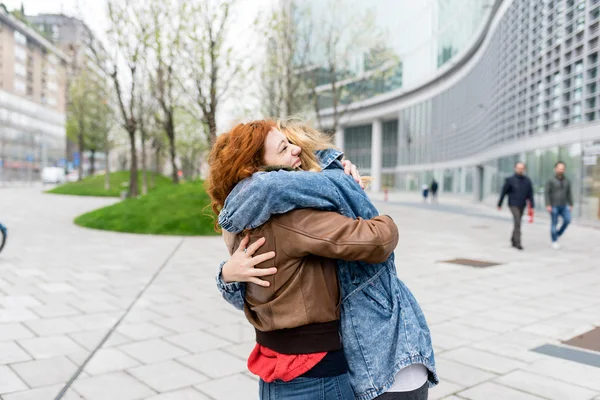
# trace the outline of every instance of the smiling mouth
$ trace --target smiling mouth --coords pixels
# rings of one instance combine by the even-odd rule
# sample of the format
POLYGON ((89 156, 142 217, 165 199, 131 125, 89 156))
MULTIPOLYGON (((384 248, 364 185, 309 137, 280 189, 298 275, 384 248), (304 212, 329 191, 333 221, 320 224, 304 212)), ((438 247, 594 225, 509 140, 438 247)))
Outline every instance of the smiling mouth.
POLYGON ((302 164, 301 161, 302 160, 298 160, 294 165, 294 168, 298 169, 299 168, 300 168, 302 164))

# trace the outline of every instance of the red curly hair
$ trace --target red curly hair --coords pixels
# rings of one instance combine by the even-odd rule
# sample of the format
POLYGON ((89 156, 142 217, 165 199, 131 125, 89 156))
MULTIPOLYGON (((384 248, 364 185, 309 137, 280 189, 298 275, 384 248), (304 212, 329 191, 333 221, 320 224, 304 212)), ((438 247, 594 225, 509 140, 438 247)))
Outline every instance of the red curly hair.
MULTIPOLYGON (((270 130, 277 127, 276 122, 271 120, 258 120, 243 124, 238 124, 229 132, 218 136, 209 156, 209 176, 206 182, 206 189, 211 199, 211 209, 217 217, 227 197, 236 185, 242 180, 250 176, 261 169, 264 165, 265 140, 270 130)), ((218 222, 215 221, 215 229, 218 230, 218 222)))

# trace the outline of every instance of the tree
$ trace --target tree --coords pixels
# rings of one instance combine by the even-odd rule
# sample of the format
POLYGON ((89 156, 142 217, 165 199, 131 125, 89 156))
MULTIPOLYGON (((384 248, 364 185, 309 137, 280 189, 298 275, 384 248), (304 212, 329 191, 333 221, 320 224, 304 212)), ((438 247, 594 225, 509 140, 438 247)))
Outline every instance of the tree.
MULTIPOLYGON (((108 33, 116 53, 111 60, 100 60, 106 69, 114 84, 121 124, 128 134, 130 145, 130 177, 128 197, 137 197, 139 192, 138 183, 138 167, 136 143, 136 134, 138 125, 135 114, 137 97, 136 96, 136 86, 140 78, 138 69, 142 61, 149 35, 147 25, 137 16, 142 16, 138 2, 130 1, 124 3, 114 0, 110 0, 108 4, 110 27, 108 33), (121 80, 125 80, 125 76, 120 76, 119 65, 120 59, 126 63, 128 70, 126 77, 128 81, 125 85, 129 86, 128 92, 124 92, 121 80)), ((102 57, 93 46, 92 49, 98 58, 102 57)))
MULTIPOLYGON (((192 89, 187 92, 199 109, 203 120, 208 127, 210 146, 215 142, 217 130, 216 119, 218 107, 222 99, 230 90, 235 81, 246 71, 241 60, 233 58, 233 49, 225 44, 225 37, 230 19, 230 13, 236 1, 232 0, 217 1, 219 5, 215 5, 215 0, 204 0, 193 5, 187 12, 187 26, 185 39, 186 54, 184 58, 186 69, 186 76, 190 77, 192 89)), ((185 82, 183 88, 188 87, 185 82)))
POLYGON ((152 0, 149 2, 152 40, 150 46, 153 51, 152 64, 150 68, 150 79, 153 93, 159 105, 160 113, 156 113, 156 121, 163 127, 169 142, 170 159, 172 170, 172 180, 176 185, 179 181, 178 169, 176 162, 176 135, 175 112, 178 105, 179 95, 177 88, 178 77, 176 68, 180 60, 180 55, 182 47, 182 35, 185 27, 187 7, 185 1, 177 0, 175 4, 170 0, 165 8, 165 1, 152 0))
POLYGON ((189 112, 182 108, 176 109, 175 118, 179 130, 180 138, 177 144, 177 152, 181 160, 183 175, 195 180, 200 174, 201 166, 208 148, 208 128, 207 124, 199 120, 189 112))
POLYGON ((296 1, 292 0, 287 2, 281 2, 279 7, 275 8, 266 26, 262 28, 262 33, 267 39, 266 57, 262 65, 261 72, 263 113, 273 117, 294 115, 304 111, 307 99, 305 85, 302 72, 307 66, 312 32, 312 25, 308 8, 299 6, 296 1))

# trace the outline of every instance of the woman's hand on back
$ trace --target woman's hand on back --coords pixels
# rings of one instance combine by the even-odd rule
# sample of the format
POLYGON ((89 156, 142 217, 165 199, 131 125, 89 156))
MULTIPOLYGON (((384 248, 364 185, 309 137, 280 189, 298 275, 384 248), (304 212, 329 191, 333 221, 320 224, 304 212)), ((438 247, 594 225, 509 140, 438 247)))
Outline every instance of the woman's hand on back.
POLYGON ((343 159, 342 164, 344 167, 344 171, 347 175, 351 175, 354 179, 360 186, 364 191, 365 187, 365 186, 361 179, 361 177, 358 171, 357 167, 348 160, 344 160, 343 159))
POLYGON ((221 276, 223 281, 227 283, 236 282, 250 282, 265 287, 270 286, 270 282, 258 278, 275 274, 277 271, 276 267, 261 269, 254 268, 257 265, 275 257, 275 253, 273 251, 253 257, 254 253, 264 244, 266 240, 264 236, 248 247, 250 236, 245 236, 240 243, 239 247, 228 261, 223 265, 221 276))

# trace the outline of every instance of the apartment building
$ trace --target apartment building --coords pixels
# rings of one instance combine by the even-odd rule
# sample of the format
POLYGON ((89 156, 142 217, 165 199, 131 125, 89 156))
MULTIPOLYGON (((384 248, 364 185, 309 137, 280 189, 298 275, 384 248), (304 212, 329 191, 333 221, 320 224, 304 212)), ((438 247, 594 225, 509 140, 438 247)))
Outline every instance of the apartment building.
POLYGON ((23 180, 38 177, 41 167, 49 165, 57 165, 65 159, 66 115, 66 69, 70 58, 31 27, 16 18, 4 9, 0 10, 0 180, 23 180))

